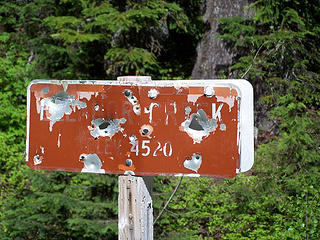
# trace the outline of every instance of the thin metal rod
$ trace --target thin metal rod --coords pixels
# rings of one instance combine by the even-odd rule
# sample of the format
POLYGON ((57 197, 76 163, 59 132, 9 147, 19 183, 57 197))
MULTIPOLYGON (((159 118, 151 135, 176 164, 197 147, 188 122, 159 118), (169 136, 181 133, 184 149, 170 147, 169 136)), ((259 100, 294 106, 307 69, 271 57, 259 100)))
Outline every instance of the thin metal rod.
POLYGON ((244 78, 246 75, 250 70, 253 65, 255 60, 259 53, 261 49, 264 45, 265 44, 269 41, 264 42, 261 46, 260 46, 255 55, 252 61, 252 62, 246 71, 241 77, 242 78, 244 78))
POLYGON ((172 193, 168 200, 163 208, 160 212, 156 219, 154 221, 153 225, 155 225, 155 224, 162 215, 164 211, 167 207, 170 202, 180 186, 183 178, 183 175, 182 175, 179 181, 179 182, 172 193))

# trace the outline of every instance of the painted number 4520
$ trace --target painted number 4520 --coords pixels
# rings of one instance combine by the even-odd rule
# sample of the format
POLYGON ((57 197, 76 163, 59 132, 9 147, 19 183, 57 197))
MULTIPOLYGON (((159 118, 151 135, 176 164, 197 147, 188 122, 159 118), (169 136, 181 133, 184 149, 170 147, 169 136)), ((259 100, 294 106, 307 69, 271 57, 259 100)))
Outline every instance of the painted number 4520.
POLYGON ((155 149, 151 149, 149 145, 150 145, 150 140, 142 140, 141 142, 141 146, 139 143, 139 141, 137 139, 135 143, 131 148, 131 152, 133 152, 137 155, 135 156, 139 156, 139 153, 143 156, 145 157, 150 155, 151 154, 155 157, 160 156, 157 154, 163 154, 163 156, 168 157, 172 156, 172 152, 173 152, 172 146, 170 142, 167 142, 162 145, 160 142, 157 142, 157 146, 155 149), (139 148, 139 144, 140 145, 140 150, 139 148))

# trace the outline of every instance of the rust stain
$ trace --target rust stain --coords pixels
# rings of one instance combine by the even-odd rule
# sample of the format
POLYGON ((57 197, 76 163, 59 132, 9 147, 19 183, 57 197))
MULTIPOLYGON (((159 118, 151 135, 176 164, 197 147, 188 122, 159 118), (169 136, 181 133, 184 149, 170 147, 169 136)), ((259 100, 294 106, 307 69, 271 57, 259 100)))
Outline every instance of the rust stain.
POLYGON ((128 171, 135 171, 136 167, 135 169, 134 163, 132 166, 127 166, 123 164, 119 164, 118 167, 119 170, 128 171))

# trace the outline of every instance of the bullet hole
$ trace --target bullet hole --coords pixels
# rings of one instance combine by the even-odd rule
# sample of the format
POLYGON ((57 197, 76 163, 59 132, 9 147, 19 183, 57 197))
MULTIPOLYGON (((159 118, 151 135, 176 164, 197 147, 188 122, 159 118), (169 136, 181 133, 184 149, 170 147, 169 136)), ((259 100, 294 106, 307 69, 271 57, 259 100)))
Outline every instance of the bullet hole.
POLYGON ((91 128, 89 125, 88 128, 90 131, 91 136, 92 136, 96 139, 100 137, 106 137, 113 138, 111 137, 117 133, 117 132, 121 131, 121 127, 120 125, 125 123, 126 121, 126 119, 125 118, 117 119, 110 119, 106 120, 103 118, 99 118, 91 121, 91 128))
POLYGON ((150 99, 154 99, 157 98, 157 97, 159 93, 159 91, 155 89, 150 89, 148 92, 148 96, 150 99))
POLYGON ((215 92, 213 88, 211 87, 205 87, 204 92, 204 96, 209 97, 207 98, 211 98, 214 94, 215 92))
POLYGON ((130 159, 126 159, 126 166, 131 167, 132 165, 132 160, 130 159))
POLYGON ((133 108, 134 113, 138 115, 142 114, 141 113, 140 105, 134 105, 133 108))
POLYGON ((184 163, 184 167, 195 172, 197 172, 200 167, 201 167, 202 161, 202 156, 200 155, 201 154, 195 153, 193 154, 191 160, 188 156, 185 160, 184 163))
POLYGON ((191 114, 190 118, 186 119, 185 121, 181 123, 182 128, 183 126, 183 131, 184 131, 193 139, 194 143, 201 143, 202 139, 208 137, 212 131, 213 132, 214 132, 218 125, 215 119, 208 119, 206 114, 202 108, 195 113, 191 114))
POLYGON ((100 159, 97 154, 81 154, 80 157, 81 160, 83 160, 84 166, 81 172, 101 173, 105 173, 105 170, 100 168, 103 166, 102 165, 102 163, 100 159))
POLYGON ((149 132, 149 130, 147 129, 143 129, 142 132, 143 135, 147 135, 149 132))
POLYGON ((97 111, 99 110, 99 105, 97 103, 94 107, 94 110, 97 111))
POLYGON ((128 97, 133 93, 129 90, 127 88, 124 92, 124 94, 127 98, 128 97))
POLYGON ((35 155, 33 159, 34 163, 34 165, 37 165, 42 163, 43 157, 42 156, 40 157, 39 155, 35 155))
POLYGON ((189 126, 189 128, 195 130, 199 131, 204 130, 202 126, 200 124, 198 120, 199 120, 198 117, 194 117, 194 119, 193 117, 189 126))
POLYGON ((110 124, 110 122, 106 121, 104 122, 103 123, 99 125, 99 129, 106 129, 110 124))
POLYGON ((143 125, 140 129, 140 133, 142 136, 150 138, 150 134, 151 135, 153 131, 153 127, 150 125, 147 124, 143 125))

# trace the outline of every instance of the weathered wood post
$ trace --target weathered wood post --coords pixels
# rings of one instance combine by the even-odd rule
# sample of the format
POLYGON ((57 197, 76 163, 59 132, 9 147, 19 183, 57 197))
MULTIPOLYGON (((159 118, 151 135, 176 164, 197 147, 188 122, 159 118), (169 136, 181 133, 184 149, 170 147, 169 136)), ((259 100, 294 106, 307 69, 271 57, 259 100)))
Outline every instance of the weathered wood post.
POLYGON ((118 223, 119 239, 138 240, 153 240, 153 214, 152 199, 147 188, 145 183, 142 177, 128 176, 119 176, 118 181, 119 186, 118 209, 118 223))
MULTIPOLYGON (((118 199, 118 229, 119 239, 138 240, 140 239, 153 240, 153 216, 152 197, 153 177, 149 176, 142 177, 130 176, 119 176, 118 181, 119 194, 118 199)), ((133 81, 146 82, 151 81, 151 77, 145 76, 127 76, 123 77, 118 77, 118 81, 125 82, 135 80, 133 81)))

